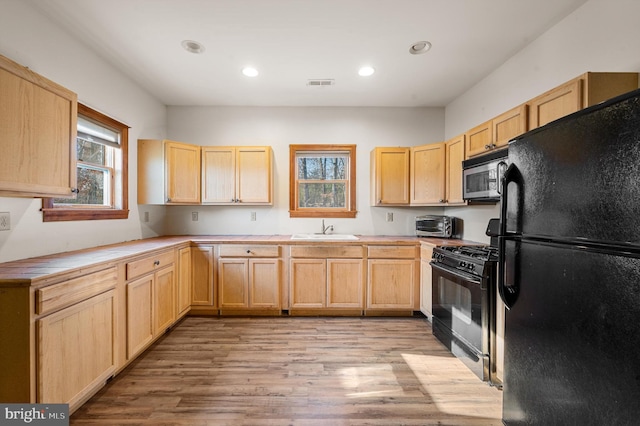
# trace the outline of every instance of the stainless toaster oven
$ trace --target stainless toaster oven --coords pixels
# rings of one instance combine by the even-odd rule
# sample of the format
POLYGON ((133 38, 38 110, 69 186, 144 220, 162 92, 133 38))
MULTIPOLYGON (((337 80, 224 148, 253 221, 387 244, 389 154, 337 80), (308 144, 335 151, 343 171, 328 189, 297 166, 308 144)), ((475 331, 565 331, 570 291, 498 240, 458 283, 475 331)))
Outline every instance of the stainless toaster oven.
POLYGON ((415 217, 416 227, 416 235, 424 237, 453 238, 461 238, 462 232, 462 220, 454 217, 442 215, 424 215, 415 217))

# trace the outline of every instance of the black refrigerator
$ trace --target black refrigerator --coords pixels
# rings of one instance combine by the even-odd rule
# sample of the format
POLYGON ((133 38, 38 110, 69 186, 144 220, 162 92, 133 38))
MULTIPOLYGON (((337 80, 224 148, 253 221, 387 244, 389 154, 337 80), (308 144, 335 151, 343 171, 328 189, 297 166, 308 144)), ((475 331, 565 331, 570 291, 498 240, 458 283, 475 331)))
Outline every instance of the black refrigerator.
POLYGON ((640 94, 638 90, 575 113, 518 137, 509 143, 509 165, 502 182, 498 291, 506 305, 503 401, 503 423, 507 425, 640 425, 640 94))

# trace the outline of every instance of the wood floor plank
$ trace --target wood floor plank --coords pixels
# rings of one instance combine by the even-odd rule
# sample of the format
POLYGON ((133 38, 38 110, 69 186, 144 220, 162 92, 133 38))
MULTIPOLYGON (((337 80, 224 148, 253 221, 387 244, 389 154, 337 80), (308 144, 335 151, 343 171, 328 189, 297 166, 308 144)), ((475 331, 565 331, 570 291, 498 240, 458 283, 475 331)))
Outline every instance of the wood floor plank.
POLYGON ((501 424, 501 392, 481 381, 432 336, 429 323, 423 318, 327 317, 188 317, 156 343, 71 416, 70 424, 79 425, 190 425, 242 426, 395 425, 441 425, 472 426, 501 424))

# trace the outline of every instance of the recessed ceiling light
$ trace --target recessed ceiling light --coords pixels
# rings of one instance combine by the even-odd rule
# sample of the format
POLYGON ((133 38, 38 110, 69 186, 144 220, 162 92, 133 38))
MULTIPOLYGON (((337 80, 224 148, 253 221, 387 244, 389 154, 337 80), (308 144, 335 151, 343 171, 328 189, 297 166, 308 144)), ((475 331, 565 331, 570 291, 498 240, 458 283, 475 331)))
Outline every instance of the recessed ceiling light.
POLYGON ((205 47, 200 43, 196 41, 190 40, 183 40, 181 43, 182 47, 189 52, 197 54, 203 53, 205 51, 205 47))
POLYGON ((361 67, 358 72, 359 75, 364 77, 373 75, 375 73, 375 69, 373 67, 367 66, 363 66, 365 67, 361 67))
POLYGON ((432 45, 430 42, 426 41, 419 41, 413 44, 412 44, 409 50, 410 53, 415 55, 425 53, 431 49, 432 45))
POLYGON ((255 77, 259 74, 257 70, 258 69, 256 69, 252 67, 244 67, 242 71, 243 74, 248 77, 255 77))

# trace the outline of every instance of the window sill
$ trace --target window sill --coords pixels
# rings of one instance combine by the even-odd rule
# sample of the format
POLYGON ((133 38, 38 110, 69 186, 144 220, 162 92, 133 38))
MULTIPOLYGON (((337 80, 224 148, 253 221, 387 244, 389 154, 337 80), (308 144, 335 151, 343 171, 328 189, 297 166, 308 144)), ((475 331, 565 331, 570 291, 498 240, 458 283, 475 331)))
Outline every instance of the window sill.
POLYGON ((120 210, 110 209, 106 210, 90 209, 85 210, 77 209, 49 208, 43 208, 43 222, 67 221, 90 220, 128 219, 129 210, 120 210))

